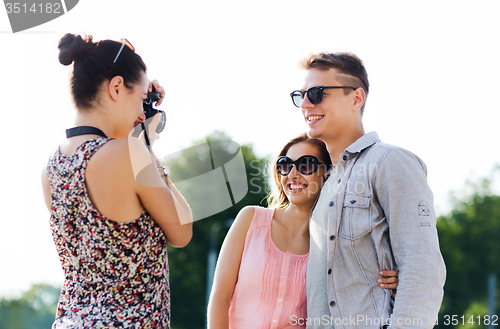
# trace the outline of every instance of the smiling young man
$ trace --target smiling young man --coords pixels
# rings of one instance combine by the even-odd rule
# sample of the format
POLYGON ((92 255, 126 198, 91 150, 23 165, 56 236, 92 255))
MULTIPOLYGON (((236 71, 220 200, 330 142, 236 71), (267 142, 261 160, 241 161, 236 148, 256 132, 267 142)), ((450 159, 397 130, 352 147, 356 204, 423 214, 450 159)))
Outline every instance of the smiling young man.
POLYGON ((291 94, 294 104, 301 109, 311 137, 320 139, 325 142, 334 167, 311 214, 310 227, 310 254, 307 273, 308 328, 409 328, 433 328, 442 300, 446 271, 439 247, 432 193, 427 183, 425 165, 421 159, 409 151, 381 142, 375 132, 365 134, 362 122, 362 116, 369 86, 366 70, 358 57, 349 53, 319 53, 307 56, 300 64, 307 72, 303 89, 291 94), (391 299, 391 292, 378 286, 379 271, 388 269, 399 271, 399 284, 395 299, 391 299))

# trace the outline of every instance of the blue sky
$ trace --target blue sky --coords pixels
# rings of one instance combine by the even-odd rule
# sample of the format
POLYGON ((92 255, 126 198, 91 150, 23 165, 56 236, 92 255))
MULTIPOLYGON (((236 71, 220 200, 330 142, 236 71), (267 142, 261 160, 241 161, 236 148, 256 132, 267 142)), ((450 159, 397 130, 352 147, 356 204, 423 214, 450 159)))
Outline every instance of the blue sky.
POLYGON ((424 1, 414 2, 390 1, 254 1, 245 3, 230 1, 111 1, 81 0, 77 6, 62 17, 24 32, 12 34, 6 12, 0 9, 1 78, 0 83, 4 133, 0 171, 2 186, 1 206, 4 211, 0 236, 0 295, 12 295, 28 287, 30 283, 43 281, 60 284, 63 277, 48 225, 49 215, 43 203, 40 182, 40 173, 50 154, 64 139, 64 130, 72 126, 74 113, 68 90, 68 69, 57 62, 57 42, 67 32, 92 34, 95 39, 129 39, 148 66, 148 76, 159 80, 169 93, 161 108, 167 112, 167 127, 155 147, 158 155, 166 155, 186 147, 216 130, 223 130, 238 143, 252 143, 258 156, 272 157, 287 140, 306 129, 300 113, 291 103, 288 93, 302 86, 303 73, 296 64, 303 55, 316 51, 351 51, 364 60, 371 86, 364 117, 365 131, 378 131, 382 141, 410 149, 427 163, 429 183, 435 194, 436 208, 440 214, 449 210, 448 193, 462 187, 467 178, 487 175, 495 162, 500 162, 498 130, 500 106, 497 100, 500 72, 498 38, 500 30, 498 1, 424 1))

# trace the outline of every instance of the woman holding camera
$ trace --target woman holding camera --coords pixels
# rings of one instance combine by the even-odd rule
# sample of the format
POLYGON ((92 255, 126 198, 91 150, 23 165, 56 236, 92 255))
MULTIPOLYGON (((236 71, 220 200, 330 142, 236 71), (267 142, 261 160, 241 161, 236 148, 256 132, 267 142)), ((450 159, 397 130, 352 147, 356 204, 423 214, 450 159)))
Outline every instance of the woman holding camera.
MULTIPOLYGON (((307 314, 305 285, 307 265, 309 254, 309 216, 315 202, 328 175, 328 170, 331 166, 330 156, 323 142, 303 134, 288 142, 281 151, 273 167, 273 175, 279 194, 277 198, 269 197, 270 208, 254 207, 246 207, 241 210, 227 235, 221 248, 208 309, 208 320, 209 328, 217 329, 288 328, 305 328, 307 314)), ((382 271, 382 275, 392 277, 379 279, 381 288, 392 289, 397 288, 397 271, 382 271)))
POLYGON ((134 126, 144 121, 143 103, 154 86, 160 93, 159 106, 166 91, 155 81, 149 83, 144 62, 127 40, 93 42, 92 37, 67 34, 59 41, 59 60, 64 65, 72 65, 70 86, 72 98, 76 108, 75 128, 67 130, 67 138, 50 157, 42 176, 45 201, 51 214, 50 225, 65 277, 53 328, 169 328, 170 312, 170 295, 166 246, 183 247, 190 241, 192 234, 192 218, 189 206, 169 179, 153 152, 149 152, 144 143, 130 134, 134 126))

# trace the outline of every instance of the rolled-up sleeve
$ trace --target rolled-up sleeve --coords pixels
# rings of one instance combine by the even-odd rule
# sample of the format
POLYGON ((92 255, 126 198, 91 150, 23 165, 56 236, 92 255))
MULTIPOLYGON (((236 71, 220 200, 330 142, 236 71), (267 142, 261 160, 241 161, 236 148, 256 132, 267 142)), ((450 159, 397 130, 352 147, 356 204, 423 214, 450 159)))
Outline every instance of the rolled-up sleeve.
POLYGON ((395 261, 399 272, 399 283, 393 311, 389 328, 433 328, 443 297, 443 290, 446 274, 445 265, 440 250, 437 232, 433 196, 427 182, 426 167, 422 160, 410 152, 403 149, 390 149, 380 161, 374 189, 389 225, 390 239, 395 261))

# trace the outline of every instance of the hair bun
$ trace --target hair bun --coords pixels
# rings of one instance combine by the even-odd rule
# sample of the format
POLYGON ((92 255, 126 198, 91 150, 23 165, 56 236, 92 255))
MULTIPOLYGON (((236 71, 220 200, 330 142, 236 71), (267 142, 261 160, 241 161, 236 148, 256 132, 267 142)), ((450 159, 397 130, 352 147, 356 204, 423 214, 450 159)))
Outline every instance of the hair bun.
POLYGON ((59 42, 58 46, 59 52, 59 60, 61 64, 66 65, 70 65, 76 60, 80 59, 86 56, 94 45, 92 41, 92 36, 86 34, 82 39, 82 36, 68 33, 63 36, 59 42))

